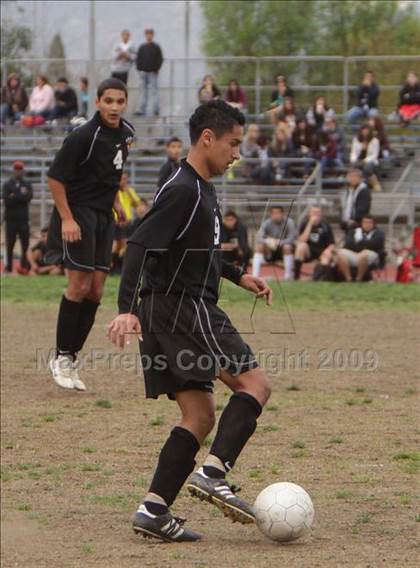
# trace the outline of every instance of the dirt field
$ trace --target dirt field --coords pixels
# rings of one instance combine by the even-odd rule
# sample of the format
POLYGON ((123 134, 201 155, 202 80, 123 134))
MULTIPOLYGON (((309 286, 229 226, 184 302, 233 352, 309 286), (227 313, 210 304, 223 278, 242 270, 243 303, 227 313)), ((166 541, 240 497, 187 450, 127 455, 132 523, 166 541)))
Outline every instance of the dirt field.
MULTIPOLYGON (((53 341, 56 307, 8 304, 3 308, 2 367, 2 566, 8 567, 211 568, 222 565, 229 568, 406 567, 418 566, 420 516, 418 483, 420 435, 418 395, 419 365, 418 337, 420 328, 418 314, 378 311, 356 315, 346 311, 330 313, 295 311, 293 317, 296 335, 273 335, 261 331, 248 339, 254 350, 277 351, 284 355, 280 375, 273 377, 273 395, 255 433, 232 474, 232 481, 243 486, 242 495, 251 500, 267 485, 276 481, 292 481, 304 486, 312 496, 317 511, 313 530, 304 538, 289 545, 277 545, 266 540, 254 526, 233 525, 208 504, 193 501, 183 492, 173 511, 188 518, 189 525, 205 535, 200 544, 168 545, 144 540, 131 532, 130 519, 148 484, 160 446, 177 417, 175 404, 168 401, 144 401, 141 376, 118 368, 111 370, 103 358, 95 371, 83 371, 89 390, 86 394, 58 390, 45 370, 35 368, 43 362, 37 348, 47 352, 53 341)), ((112 351, 104 338, 104 327, 114 312, 103 308, 86 350, 96 347, 112 351)), ((217 387, 218 414, 229 396, 220 383, 217 387)), ((234 320, 241 326, 248 327, 246 315, 237 313, 234 320)), ((276 327, 272 316, 264 319, 264 330, 276 327)), ((202 461, 206 447, 198 455, 202 461)))

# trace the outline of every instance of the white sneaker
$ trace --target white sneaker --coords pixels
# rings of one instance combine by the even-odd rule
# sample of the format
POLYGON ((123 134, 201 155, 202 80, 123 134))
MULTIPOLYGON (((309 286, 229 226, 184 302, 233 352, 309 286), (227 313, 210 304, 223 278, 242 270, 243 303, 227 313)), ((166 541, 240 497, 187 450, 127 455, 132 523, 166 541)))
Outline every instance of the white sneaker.
POLYGON ((72 381, 73 373, 73 363, 69 357, 61 355, 56 358, 50 360, 49 365, 54 380, 57 385, 63 388, 70 389, 74 389, 73 379, 72 381))
POLYGON ((76 359, 73 363, 72 369, 73 373, 72 374, 73 388, 80 391, 86 391, 86 387, 82 380, 80 379, 77 366, 78 365, 78 361, 76 359))

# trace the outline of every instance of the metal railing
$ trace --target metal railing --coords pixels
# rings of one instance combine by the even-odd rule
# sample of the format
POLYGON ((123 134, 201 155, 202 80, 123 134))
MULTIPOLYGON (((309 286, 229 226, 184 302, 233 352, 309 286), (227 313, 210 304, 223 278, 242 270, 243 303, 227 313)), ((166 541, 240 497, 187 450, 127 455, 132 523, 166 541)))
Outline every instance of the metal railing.
MULTIPOLYGON (((358 87, 353 81, 359 81, 361 72, 358 67, 360 63, 369 63, 370 68, 377 66, 388 68, 390 63, 396 62, 400 64, 393 72, 402 81, 401 73, 407 72, 409 67, 402 69, 401 64, 409 64, 420 63, 420 55, 385 55, 344 57, 340 56, 277 56, 263 57, 231 56, 188 58, 166 58, 160 72, 160 89, 166 114, 173 116, 182 114, 187 115, 196 104, 201 77, 211 69, 226 75, 226 67, 231 65, 231 76, 237 78, 241 82, 241 65, 246 64, 253 67, 252 80, 242 86, 248 93, 253 112, 259 114, 265 110, 264 94, 275 87, 272 83, 274 76, 280 73, 284 74, 282 67, 287 69, 291 88, 298 94, 308 95, 314 92, 329 95, 340 94, 339 98, 336 102, 342 112, 346 112, 349 107, 351 93, 358 87), (337 78, 338 84, 319 84, 310 80, 313 69, 318 64, 337 66, 331 75, 337 78)), ((19 69, 24 77, 33 82, 34 77, 41 72, 45 73, 50 64, 64 64, 70 81, 74 85, 80 76, 87 75, 94 84, 110 74, 111 59, 96 59, 93 75, 87 59, 24 59, 1 59, 1 68, 3 85, 10 71, 19 69)), ((395 91, 395 109, 401 84, 390 84, 384 83, 378 73, 379 85, 382 92, 395 91)), ((139 88, 134 68, 128 83, 130 97, 139 88)), ((390 76, 389 72, 384 72, 384 76, 390 76)))

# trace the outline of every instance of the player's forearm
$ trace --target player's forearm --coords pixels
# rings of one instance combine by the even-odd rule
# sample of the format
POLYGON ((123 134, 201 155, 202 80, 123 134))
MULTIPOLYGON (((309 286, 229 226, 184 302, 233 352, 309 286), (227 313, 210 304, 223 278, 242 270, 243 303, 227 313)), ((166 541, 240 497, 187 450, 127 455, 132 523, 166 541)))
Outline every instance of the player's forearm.
POLYGON ((62 220, 73 219, 73 215, 68 203, 66 193, 65 186, 61 182, 50 177, 48 177, 48 184, 50 189, 57 209, 62 220))
POLYGON ((119 314, 135 313, 137 309, 139 292, 142 274, 146 253, 146 249, 139 245, 132 243, 128 243, 124 258, 122 273, 120 283, 118 298, 118 308, 119 314))
POLYGON ((239 285, 241 278, 245 271, 235 266, 235 265, 224 260, 222 260, 222 277, 227 279, 231 281, 237 285, 239 285))
POLYGON ((310 223, 308 223, 305 228, 305 229, 302 234, 298 237, 298 241, 304 243, 305 243, 308 241, 310 234, 312 226, 310 223))

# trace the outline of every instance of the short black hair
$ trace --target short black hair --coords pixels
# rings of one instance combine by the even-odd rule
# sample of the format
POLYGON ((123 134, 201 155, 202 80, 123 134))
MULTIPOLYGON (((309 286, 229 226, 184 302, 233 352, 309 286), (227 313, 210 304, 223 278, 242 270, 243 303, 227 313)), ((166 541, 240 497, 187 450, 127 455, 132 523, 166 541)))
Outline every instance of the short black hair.
POLYGON ((173 136, 167 140, 166 145, 167 146, 168 146, 173 143, 182 143, 182 140, 176 136, 173 136))
POLYGON ((284 214, 284 207, 280 205, 274 205, 271 207, 271 211, 276 210, 274 209, 281 210, 284 214))
POLYGON ((364 216, 363 214, 362 220, 365 219, 371 220, 371 221, 375 222, 375 218, 371 215, 369 214, 365 214, 364 216))
POLYGON ((68 81, 66 77, 61 77, 57 79, 57 82, 60 83, 60 82, 68 84, 68 81))
POLYGON ((83 76, 79 78, 80 82, 86 86, 88 86, 89 82, 88 78, 84 76, 83 76))
POLYGON ((231 210, 226 211, 224 215, 224 217, 233 217, 237 219, 238 219, 238 217, 236 213, 233 209, 229 209, 231 210))
POLYGON ((104 80, 98 85, 97 92, 97 98, 100 99, 103 95, 106 90, 111 89, 119 90, 124 92, 128 99, 128 94, 126 84, 119 79, 115 78, 109 78, 104 80))
POLYGON ((202 104, 196 108, 189 121, 189 131, 191 144, 195 144, 199 139, 204 129, 209 129, 213 131, 218 139, 224 134, 231 131, 236 124, 244 127, 245 121, 245 117, 241 112, 224 101, 220 100, 214 100, 202 104))

